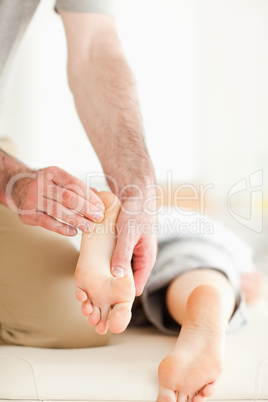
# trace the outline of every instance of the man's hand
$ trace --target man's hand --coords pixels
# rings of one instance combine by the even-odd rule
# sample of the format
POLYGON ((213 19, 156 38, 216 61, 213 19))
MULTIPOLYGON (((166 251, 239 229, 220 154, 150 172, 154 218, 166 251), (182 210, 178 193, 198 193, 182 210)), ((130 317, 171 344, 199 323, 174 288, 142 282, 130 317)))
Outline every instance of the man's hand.
POLYGON ((132 259, 137 295, 141 293, 156 258, 156 235, 151 232, 156 216, 147 214, 144 208, 132 215, 128 212, 136 209, 137 203, 134 199, 137 187, 142 190, 155 185, 154 170, 146 146, 143 134, 144 133, 134 78, 125 58, 116 30, 116 26, 113 16, 97 13, 84 13, 60 11, 65 29, 68 48, 68 78, 70 87, 80 119, 100 161, 108 183, 113 193, 117 195, 123 205, 118 221, 118 236, 117 245, 113 256, 111 269, 116 267, 123 268, 125 272, 130 268, 132 259), (133 187, 133 191, 126 188, 133 187), (122 197, 122 193, 128 197, 122 197))
POLYGON ((132 201, 129 199, 123 203, 117 222, 117 241, 111 263, 111 271, 114 276, 124 276, 132 266, 134 276, 136 291, 136 296, 141 295, 151 270, 155 263, 157 251, 157 219, 156 210, 150 212, 145 204, 142 207, 140 202, 132 201))
POLYGON ((85 231, 90 231, 94 230, 95 222, 100 222, 103 218, 104 205, 95 192, 78 179, 65 171, 57 167, 49 167, 35 171, 27 170, 12 176, 9 180, 6 187, 5 194, 6 205, 18 214, 23 223, 35 226, 39 226, 63 235, 70 236, 74 236, 77 232, 76 228, 85 231))

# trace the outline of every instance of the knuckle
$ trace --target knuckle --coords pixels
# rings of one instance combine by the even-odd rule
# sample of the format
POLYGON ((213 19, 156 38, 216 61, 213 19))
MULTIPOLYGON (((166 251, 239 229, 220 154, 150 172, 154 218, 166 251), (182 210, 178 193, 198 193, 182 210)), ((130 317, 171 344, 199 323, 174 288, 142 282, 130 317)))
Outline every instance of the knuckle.
POLYGON ((149 250, 145 251, 147 249, 143 249, 144 251, 139 250, 138 254, 134 252, 134 256, 133 256, 135 264, 140 266, 141 268, 142 266, 143 271, 150 271, 153 267, 155 265, 156 259, 156 253, 150 252, 149 250))
POLYGON ((52 172, 57 172, 61 170, 60 168, 54 165, 47 168, 47 169, 52 172))
POLYGON ((54 175, 55 174, 58 172, 58 168, 55 166, 51 166, 47 167, 41 170, 43 173, 48 174, 54 175))
POLYGON ((70 192, 72 192, 82 196, 85 195, 82 193, 84 193, 82 188, 79 183, 77 183, 73 177, 67 174, 64 179, 65 183, 65 185, 64 187, 70 192))
POLYGON ((64 193, 63 191, 62 198, 63 204, 68 205, 74 205, 76 203, 76 199, 77 199, 76 195, 70 191, 65 191, 64 193))
POLYGON ((153 267, 156 261, 156 254, 151 253, 153 254, 148 254, 146 258, 146 261, 149 268, 153 267))
POLYGON ((53 181, 53 178, 55 178, 64 182, 68 182, 69 181, 71 176, 70 177, 69 173, 62 169, 56 166, 51 166, 47 168, 45 168, 47 175, 47 177, 51 178, 53 181))
MULTIPOLYGON (((41 175, 38 177, 42 180, 40 180, 40 184, 42 184, 42 186, 46 188, 49 182, 53 182, 53 181, 58 175, 58 170, 60 169, 55 166, 51 166, 40 170, 41 175)), ((46 192, 46 189, 43 190, 46 192)))
POLYGON ((114 259, 120 261, 122 263, 124 263, 129 264, 131 259, 131 257, 128 253, 124 251, 118 250, 119 251, 115 251, 114 255, 114 259))

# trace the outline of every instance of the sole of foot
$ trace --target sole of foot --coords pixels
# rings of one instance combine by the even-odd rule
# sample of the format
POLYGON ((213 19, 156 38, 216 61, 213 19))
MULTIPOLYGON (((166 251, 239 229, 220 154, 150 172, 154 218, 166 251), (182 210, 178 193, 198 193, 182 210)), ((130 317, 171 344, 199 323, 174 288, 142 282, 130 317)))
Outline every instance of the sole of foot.
POLYGON ((218 293, 216 289, 209 285, 201 285, 194 289, 188 299, 184 323, 182 326, 178 340, 174 349, 160 364, 158 372, 159 380, 159 393, 157 402, 203 402, 215 392, 218 380, 222 372, 225 341, 225 326, 220 314, 216 312, 221 310, 221 301, 218 293))
POLYGON ((82 313, 87 316, 90 325, 95 326, 96 333, 104 334, 109 330, 114 333, 120 333, 125 330, 131 318, 131 310, 135 295, 135 287, 131 267, 125 277, 119 278, 113 276, 110 271, 110 262, 116 242, 116 222, 120 209, 120 203, 116 196, 109 192, 101 192, 97 193, 106 207, 104 220, 96 225, 94 232, 82 234, 82 238, 80 254, 75 273, 76 297, 82 304, 82 313))

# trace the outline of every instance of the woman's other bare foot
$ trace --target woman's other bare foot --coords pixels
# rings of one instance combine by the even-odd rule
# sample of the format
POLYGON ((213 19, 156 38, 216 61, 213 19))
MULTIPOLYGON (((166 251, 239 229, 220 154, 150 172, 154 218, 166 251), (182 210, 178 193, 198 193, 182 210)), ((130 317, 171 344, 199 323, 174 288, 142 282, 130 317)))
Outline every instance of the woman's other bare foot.
POLYGON ((225 338, 225 332, 227 324, 226 319, 223 313, 222 301, 218 292, 212 285, 200 285, 193 290, 188 298, 185 317, 178 340, 174 349, 160 364, 158 373, 159 377, 159 394, 157 402, 203 402, 215 392, 217 382, 221 374, 223 365, 225 338))
POLYGON ((117 197, 113 194, 109 192, 101 192, 97 194, 102 200, 106 208, 104 220, 96 225, 95 231, 91 233, 86 233, 82 235, 81 250, 75 273, 76 297, 82 304, 82 313, 87 316, 90 325, 95 326, 96 333, 104 334, 109 330, 114 333, 120 333, 125 330, 131 318, 131 311, 132 305, 135 295, 135 288, 131 267, 127 276, 120 278, 113 276, 110 271, 110 262, 116 242, 116 229, 115 225, 120 209, 120 203, 117 197))

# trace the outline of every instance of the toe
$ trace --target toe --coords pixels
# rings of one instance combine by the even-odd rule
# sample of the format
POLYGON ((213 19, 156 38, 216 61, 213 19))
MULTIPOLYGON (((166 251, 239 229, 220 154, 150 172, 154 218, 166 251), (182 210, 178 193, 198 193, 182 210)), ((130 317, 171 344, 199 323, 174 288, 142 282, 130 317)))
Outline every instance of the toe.
POLYGON ((204 402, 206 401, 206 397, 201 395, 201 393, 200 395, 199 393, 195 395, 192 400, 194 402, 204 402))
POLYGON ((93 308, 92 304, 88 298, 87 300, 82 303, 81 310, 83 315, 88 316, 93 312, 93 308))
POLYGON ((132 303, 126 302, 124 303, 117 303, 112 309, 109 315, 108 321, 108 325, 111 332, 114 333, 120 333, 124 331, 129 323, 131 318, 131 309, 132 303))
POLYGON ((99 323, 100 319, 100 311, 99 307, 98 307, 94 305, 93 308, 93 310, 91 314, 89 315, 88 320, 89 324, 93 326, 95 326, 99 323))
POLYGON ((199 391, 193 398, 192 401, 195 402, 203 402, 215 392, 216 388, 216 381, 214 381, 206 385, 201 389, 199 391))
POLYGON ((110 306, 105 306, 101 308, 100 315, 100 320, 95 329, 95 330, 98 334, 103 335, 107 333, 108 327, 108 318, 110 310, 110 306))
POLYGON ((216 388, 216 382, 214 382, 207 384, 201 391, 201 393, 200 391, 201 396, 205 397, 209 397, 215 392, 216 388))
POLYGON ((110 310, 110 306, 107 305, 101 308, 101 321, 105 321, 105 323, 108 319, 109 314, 110 310))
POLYGON ((108 329, 108 322, 106 321, 101 321, 96 325, 95 329, 96 333, 100 334, 101 335, 105 335, 107 333, 108 329))
POLYGON ((194 402, 205 402, 206 400, 206 398, 201 396, 202 395, 198 394, 194 396, 193 401, 194 402))
POLYGON ((159 392, 157 400, 157 402, 177 402, 177 398, 174 391, 171 390, 160 385, 159 388, 159 392))
POLYGON ((186 402, 187 400, 187 395, 186 395, 182 393, 178 393, 177 400, 179 402, 186 402))
POLYGON ((79 302, 83 302, 87 300, 88 297, 87 296, 86 292, 79 288, 77 288, 76 291, 76 298, 79 302))

